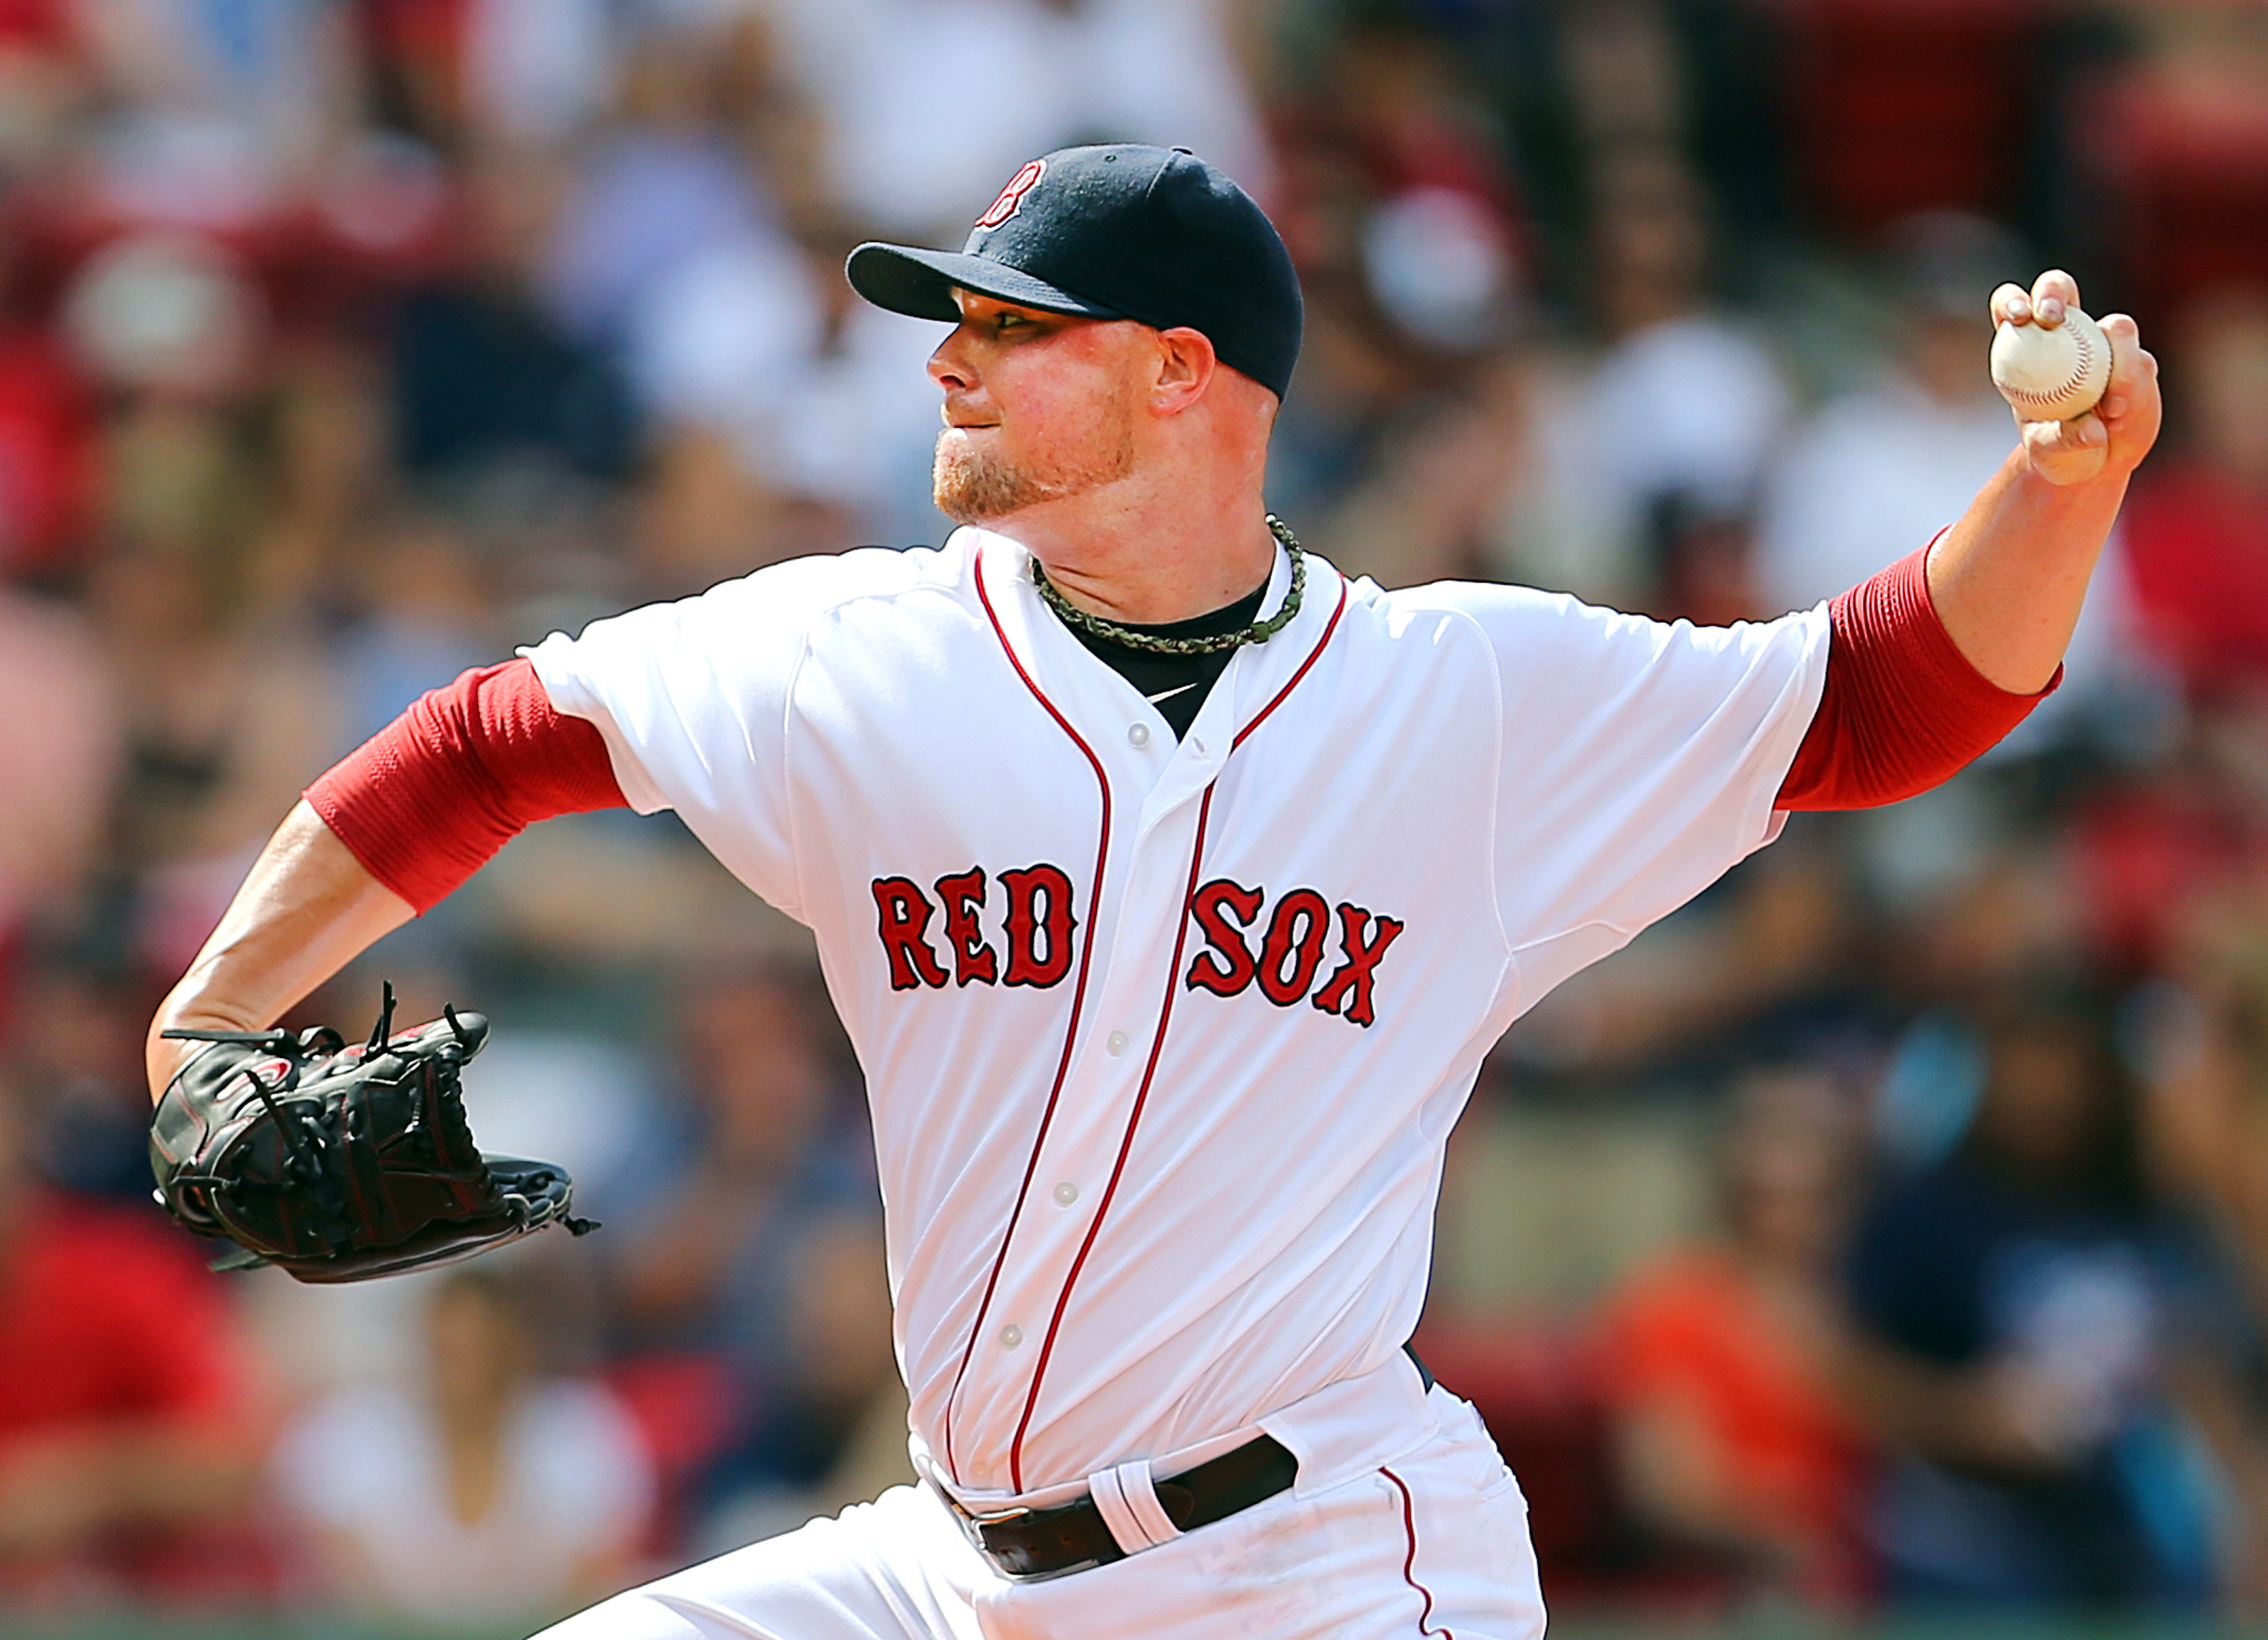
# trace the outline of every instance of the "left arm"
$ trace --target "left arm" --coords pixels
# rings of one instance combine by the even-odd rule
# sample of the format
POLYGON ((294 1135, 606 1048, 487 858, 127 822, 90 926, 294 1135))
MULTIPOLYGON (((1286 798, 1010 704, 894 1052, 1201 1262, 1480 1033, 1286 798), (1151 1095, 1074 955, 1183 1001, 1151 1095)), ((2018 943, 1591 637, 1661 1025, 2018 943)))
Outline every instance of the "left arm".
MULTIPOLYGON (((2052 680, 2075 626, 2093 570, 2124 497, 2129 479, 2157 437, 2162 414, 2155 359, 2140 346, 2133 320, 2115 313, 2101 320, 2114 355, 2110 380, 2096 408, 2067 422, 2021 423, 2021 444, 1929 554, 1926 581, 1932 602, 1955 646, 1981 675, 2002 689, 2024 695, 2040 691, 2052 680)), ((2011 283, 1999 286, 1991 300, 1993 320, 2057 327, 2080 296, 2070 275, 2053 269, 2040 276, 2029 293, 2011 283)))
MULTIPOLYGON (((2066 422, 2021 423, 2021 442, 1962 516, 1929 546, 1833 600, 1831 651, 1822 698, 1775 805, 1784 810, 1855 808, 1896 801, 1935 786, 2003 739, 2055 683, 2093 571, 2134 468, 2154 441, 2161 417, 2156 369, 2130 317, 2114 314, 2102 322, 2115 355, 2111 379, 2096 409, 2066 422)), ((2078 293, 2068 275, 2051 270, 2029 292, 2004 284, 1992 298, 1994 321, 2059 323, 2078 293)))

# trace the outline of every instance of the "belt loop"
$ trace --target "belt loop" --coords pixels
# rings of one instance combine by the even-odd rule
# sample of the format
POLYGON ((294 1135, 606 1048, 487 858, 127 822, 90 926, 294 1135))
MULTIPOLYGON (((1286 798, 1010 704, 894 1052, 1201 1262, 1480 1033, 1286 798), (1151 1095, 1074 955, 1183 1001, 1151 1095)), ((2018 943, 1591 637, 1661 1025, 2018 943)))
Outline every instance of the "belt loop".
POLYGON ((1145 1459, 1130 1461, 1089 1476, 1090 1494, 1120 1548, 1130 1555, 1182 1535, 1156 1495, 1149 1461, 1145 1459))

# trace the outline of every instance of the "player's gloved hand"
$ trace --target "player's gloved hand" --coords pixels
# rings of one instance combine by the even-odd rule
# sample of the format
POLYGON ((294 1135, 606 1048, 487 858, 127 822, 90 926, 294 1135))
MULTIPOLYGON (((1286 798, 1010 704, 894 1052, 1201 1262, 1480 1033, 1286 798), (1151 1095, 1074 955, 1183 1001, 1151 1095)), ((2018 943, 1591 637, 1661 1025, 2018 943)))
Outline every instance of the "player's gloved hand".
POLYGON ((175 1072, 154 1109, 150 1143, 158 1201, 194 1233, 233 1240, 240 1250, 217 1261, 216 1269, 271 1263, 309 1283, 361 1280, 457 1260, 559 1223, 578 1236, 596 1225, 570 1214, 571 1180, 555 1165, 480 1153, 463 1110, 460 1070, 487 1037, 486 1019, 445 1009, 444 1019, 393 1036, 391 985, 369 1041, 350 1047, 330 1027, 252 1033, 166 1030, 166 1037, 204 1042, 175 1072))

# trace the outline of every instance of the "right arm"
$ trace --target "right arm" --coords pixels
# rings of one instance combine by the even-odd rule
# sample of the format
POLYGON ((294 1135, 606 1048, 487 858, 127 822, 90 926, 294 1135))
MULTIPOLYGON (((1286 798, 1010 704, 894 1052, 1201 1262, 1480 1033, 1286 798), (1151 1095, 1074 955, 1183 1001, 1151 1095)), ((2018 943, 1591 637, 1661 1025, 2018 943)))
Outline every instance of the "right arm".
POLYGON ((372 944, 413 916, 415 908, 370 872, 303 798, 269 842, 217 927, 158 1011, 147 1040, 146 1062, 153 1100, 161 1095, 180 1062, 197 1044, 164 1039, 167 1029, 255 1031, 267 1027, 372 944))
POLYGON ((557 712, 528 662, 521 660, 467 673, 448 687, 431 692, 310 788, 270 840, 217 929, 159 1009, 147 1040, 146 1064, 155 1100, 193 1046, 162 1037, 166 1029, 262 1030, 381 937, 445 897, 527 824, 556 814, 624 805, 603 740, 591 723, 557 712))

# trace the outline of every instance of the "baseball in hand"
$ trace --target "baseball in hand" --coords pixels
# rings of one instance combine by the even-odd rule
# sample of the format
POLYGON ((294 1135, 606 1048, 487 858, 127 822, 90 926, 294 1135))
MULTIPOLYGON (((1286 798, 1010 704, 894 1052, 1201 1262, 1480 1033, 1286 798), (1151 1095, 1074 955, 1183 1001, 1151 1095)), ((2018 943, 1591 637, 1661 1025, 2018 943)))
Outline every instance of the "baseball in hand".
POLYGON ((2081 416, 2095 405, 2107 386, 2111 368, 2110 344, 2096 320, 2075 307, 2066 307, 2061 324, 2054 328, 2002 321, 1999 326, 1990 351, 1992 381, 2022 420, 2032 422, 2065 421, 2081 416))

